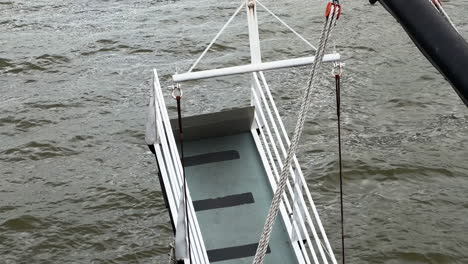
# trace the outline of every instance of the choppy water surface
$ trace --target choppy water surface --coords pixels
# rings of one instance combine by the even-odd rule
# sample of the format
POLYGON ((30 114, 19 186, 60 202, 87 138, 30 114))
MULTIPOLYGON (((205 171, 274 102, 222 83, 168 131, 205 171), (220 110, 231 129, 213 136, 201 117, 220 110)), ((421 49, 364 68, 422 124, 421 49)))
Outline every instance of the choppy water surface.
MULTIPOLYGON (((156 165, 144 142, 145 109, 152 67, 159 69, 164 86, 170 85, 169 76, 176 68, 185 71, 237 6, 237 1, 187 0, 182 1, 50 0, 0 0, 0 263, 165 263, 172 236, 169 221, 155 172, 156 165)), ((336 48, 346 59, 347 67, 343 82, 344 149, 347 250, 349 263, 468 263, 468 112, 453 90, 418 51, 396 22, 379 6, 370 6, 365 0, 346 2, 344 15, 334 36, 336 48)), ((316 96, 299 155, 335 251, 339 253, 339 220, 336 142, 333 84, 327 69, 316 96)), ((185 115, 207 112, 249 104, 247 76, 190 83, 186 85, 185 115)), ((227 31, 199 68, 219 67, 249 62, 247 29, 243 13, 227 31)), ((321 26, 324 3, 298 0, 280 1, 264 0, 270 8, 310 39, 316 39, 321 26)), ((308 48, 264 12, 260 12, 262 45, 265 61, 311 54, 308 48)), ((301 90, 306 82, 306 67, 266 74, 289 129, 294 124, 301 90)), ((468 0, 445 2, 446 8, 464 36, 468 38, 468 0)))

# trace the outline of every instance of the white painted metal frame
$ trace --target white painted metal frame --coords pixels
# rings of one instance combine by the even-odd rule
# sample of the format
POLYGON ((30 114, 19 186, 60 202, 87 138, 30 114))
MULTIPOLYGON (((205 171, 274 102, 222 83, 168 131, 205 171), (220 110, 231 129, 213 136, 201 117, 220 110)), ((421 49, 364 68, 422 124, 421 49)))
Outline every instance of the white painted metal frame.
MULTIPOLYGON (((285 68, 290 67, 303 66, 313 64, 315 57, 313 56, 267 62, 262 62, 257 15, 257 0, 244 0, 240 6, 229 19, 209 44, 192 66, 186 73, 176 74, 172 76, 174 82, 178 83, 187 81, 211 78, 263 71, 285 68), (192 71, 223 32, 244 5, 246 6, 247 20, 248 24, 251 64, 224 68, 200 71, 192 71)), ((313 49, 317 49, 308 41, 283 21, 264 5, 258 1, 258 4, 264 8, 269 13, 295 34, 303 41, 313 49)), ((326 54, 323 59, 324 62, 332 62, 340 60, 340 54, 336 53, 329 54, 326 54)))
MULTIPOLYGON (((183 195, 183 171, 181 162, 177 147, 172 130, 164 99, 156 70, 154 70, 154 83, 153 81, 155 112, 157 135, 157 141, 154 145, 160 171, 167 194, 167 197, 173 221, 177 224, 178 214, 178 208, 180 205, 181 195, 183 195)), ((194 264, 208 264, 209 262, 203 238, 200 230, 188 187, 188 217, 190 224, 189 229, 191 245, 191 255, 194 264)), ((191 264, 188 259, 184 263, 191 264)))
MULTIPOLYGON (((251 87, 252 97, 251 102, 255 107, 255 119, 251 132, 267 174, 272 190, 276 190, 280 172, 286 158, 290 141, 266 80, 262 71, 313 64, 315 57, 308 57, 262 63, 256 11, 256 0, 242 0, 244 1, 187 73, 173 75, 173 81, 177 83, 187 81, 246 73, 252 73, 251 87), (246 6, 251 54, 251 64, 220 69, 192 72, 193 69, 215 41, 244 5, 246 6)), ((294 252, 300 264, 337 263, 328 239, 297 159, 294 155, 293 165, 289 168, 290 176, 280 209, 281 216, 289 235, 294 252)), ((154 94, 155 114, 157 133, 157 142, 154 146, 166 191, 172 219, 176 222, 183 181, 182 167, 157 74, 155 69, 154 74, 154 94)), ((189 193, 190 236, 192 243, 192 250, 193 262, 197 264, 209 263, 203 239, 189 193)), ((335 53, 325 55, 324 62, 331 62, 340 60, 340 55, 335 53)), ((264 8, 286 26, 291 28, 260 3, 264 8)), ((310 43, 293 30, 293 32, 313 47, 310 43)))
MULTIPOLYGON (((336 264, 337 262, 319 216, 318 211, 314 203, 296 156, 294 156, 294 163, 289 169, 291 176, 287 184, 287 189, 281 207, 281 214, 289 234, 300 263, 331 263, 336 264), (312 208, 312 216, 309 212, 308 208, 312 208), (300 255, 297 251, 299 249, 294 246, 299 245, 300 255)), ((252 103, 255 107, 255 119, 256 125, 252 130, 255 141, 268 175, 273 191, 276 190, 279 179, 279 174, 286 158, 290 142, 283 123, 265 78, 263 72, 259 72, 251 74, 255 84, 252 88, 252 103), (258 128, 259 136, 257 133, 258 128)))
MULTIPOLYGON (((251 132, 256 144, 269 179, 273 192, 276 191, 280 172, 286 159, 290 141, 278 111, 263 73, 263 70, 268 70, 312 64, 316 57, 311 57, 265 63, 261 62, 260 42, 258 35, 258 25, 256 13, 256 0, 246 0, 251 56, 251 65, 240 66, 217 70, 193 73, 191 77, 212 76, 221 76, 240 73, 253 72, 251 86, 252 97, 251 102, 255 107, 255 123, 251 132)), ((299 263, 315 264, 322 263, 337 263, 306 182, 296 156, 294 156, 294 163, 289 169, 291 176, 287 184, 287 189, 280 207, 280 213, 290 237, 291 243, 299 263), (308 205, 312 210, 314 218, 309 213, 308 205)), ((336 61, 340 59, 339 54, 326 55, 323 61, 336 61)))
MULTIPOLYGON (((265 71, 284 68, 301 66, 310 65, 315 61, 315 55, 310 57, 306 57, 291 59, 260 63, 254 63, 246 65, 236 66, 210 70, 191 72, 184 73, 180 74, 176 74, 172 76, 174 82, 181 82, 218 77, 240 74, 245 73, 249 73, 261 71, 265 71)), ((340 60, 340 54, 336 53, 332 53, 330 54, 326 54, 323 59, 323 62, 334 62, 340 60)))

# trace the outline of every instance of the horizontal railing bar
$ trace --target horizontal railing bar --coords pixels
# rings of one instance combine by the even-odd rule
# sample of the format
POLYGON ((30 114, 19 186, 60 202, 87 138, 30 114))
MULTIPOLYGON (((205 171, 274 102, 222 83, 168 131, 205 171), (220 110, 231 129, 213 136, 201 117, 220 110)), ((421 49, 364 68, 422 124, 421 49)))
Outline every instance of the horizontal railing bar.
MULTIPOLYGON (((264 127, 260 127, 261 133, 260 131, 261 140, 258 147, 262 149, 263 145, 265 149, 271 162, 271 166, 275 171, 274 180, 273 178, 271 182, 273 192, 275 192, 277 187, 276 182, 280 181, 277 169, 277 165, 273 159, 271 152, 271 147, 268 143, 265 134, 264 128, 268 126, 265 122, 264 127)), ((259 123, 259 118, 264 119, 264 115, 258 100, 258 96, 257 96, 255 91, 252 87, 252 93, 254 101, 255 106, 260 115, 256 115, 255 118, 256 122, 259 123)), ((296 232, 299 238, 299 242, 304 245, 301 232, 298 225, 292 221, 288 218, 283 218, 284 222, 286 223, 290 221, 293 228, 292 228, 291 232, 296 232)), ((282 204, 286 204, 287 209, 291 214, 293 211, 289 203, 289 199, 287 197, 286 192, 283 199, 282 204)), ((301 250, 305 259, 306 259, 307 263, 310 263, 309 255, 306 251, 305 247, 301 247, 301 250)), ((318 263, 312 248, 310 245, 309 247, 314 258, 314 263, 318 263)), ((291 192, 291 186, 288 180, 287 185, 289 192, 291 192)), ((305 229, 304 234, 308 233, 305 229)), ((306 239, 307 243, 310 239, 306 239)), ((290 236, 292 238, 291 233, 290 236)))
MULTIPOLYGON (((267 149, 269 147, 263 145, 256 130, 252 129, 251 133, 253 137, 261 158, 263 163, 267 170, 267 175, 271 185, 273 192, 277 189, 276 180, 272 174, 272 171, 269 164, 263 148, 267 149)), ((293 223, 289 220, 288 213, 286 212, 285 203, 281 201, 280 207, 280 211, 290 238, 294 228, 298 229, 297 224, 293 223)), ((304 248, 298 247, 299 244, 294 243, 293 246, 295 252, 298 258, 299 264, 303 264, 306 259, 306 264, 310 264, 310 261, 308 257, 307 253, 304 253, 304 248), (300 258, 300 254, 302 254, 303 258, 300 258), (297 253, 297 250, 302 251, 297 253)), ((261 134, 263 138, 262 140, 265 140, 263 132, 259 134, 261 134)), ((256 121, 255 121, 258 125, 258 120, 257 116, 255 117, 256 121)))
MULTIPOLYGON (((180 206, 179 202, 182 194, 181 189, 183 182, 182 166, 180 160, 178 150, 176 146, 174 137, 168 115, 157 72, 154 68, 154 83, 155 105, 158 117, 159 117, 157 126, 158 132, 162 138, 160 144, 164 153, 166 154, 165 160, 170 182, 175 184, 173 192, 176 205, 180 206)), ((187 189, 188 211, 188 217, 190 220, 190 230, 189 235, 192 239, 194 245, 191 249, 196 262, 201 264, 205 263, 209 263, 208 257, 206 253, 206 249, 193 206, 189 188, 187 189)), ((177 215, 178 210, 175 210, 173 215, 177 215)), ((176 223, 178 218, 173 218, 176 223)))
MULTIPOLYGON (((265 112, 268 114, 270 121, 269 125, 266 119, 264 120, 266 129, 270 124, 272 126, 279 141, 279 144, 283 154, 283 156, 280 155, 274 142, 268 147, 272 148, 274 150, 277 156, 277 161, 280 169, 284 168, 283 167, 283 160, 286 156, 286 152, 278 130, 276 126, 276 123, 271 113, 271 110, 263 92, 263 88, 260 83, 258 79, 258 75, 255 73, 253 73, 253 78, 260 95, 265 108, 265 112)), ((292 194, 296 195, 295 189, 302 194, 296 183, 293 188, 288 179, 287 183, 287 191, 293 198, 293 213, 295 210, 299 219, 299 226, 303 229, 301 230, 300 232, 298 228, 298 236, 302 242, 302 234, 300 234, 302 231, 307 238, 306 242, 309 246, 314 262, 318 262, 315 251, 312 246, 309 238, 310 236, 305 225, 305 217, 304 220, 301 211, 301 205, 300 207, 297 200, 296 202, 292 194)), ((263 110, 261 106, 258 102, 256 103, 260 105, 255 109, 260 112, 262 117, 264 118, 263 110)), ((291 165, 289 168, 291 176, 295 179, 296 175, 291 165)), ((256 91, 252 91, 254 95, 256 91)), ((273 165, 276 167, 276 164, 273 165)), ((279 182, 279 175, 278 180, 279 182)))
MULTIPOLYGON (((307 199, 312 208, 317 224, 323 239, 326 245, 325 246, 332 262, 335 264, 337 263, 333 251, 331 247, 327 236, 324 230, 321 220, 318 215, 318 213, 311 195, 307 187, 307 184, 297 159, 296 155, 294 155, 294 164, 297 170, 299 178, 301 182, 302 187, 308 199, 307 199)), ((260 76, 265 87, 272 106, 274 110, 277 120, 279 123, 288 147, 290 146, 290 141, 285 129, 282 119, 279 114, 278 110, 275 103, 273 99, 269 88, 265 78, 262 71, 260 72, 260 76)), ((316 226, 311 222, 312 218, 308 210, 305 210, 306 218, 310 228, 314 231, 316 226)), ((302 196, 300 196, 301 203, 305 206, 306 202, 302 196)), ((318 245, 319 249, 322 247, 318 245)), ((294 187, 297 188, 297 186, 294 187)))
MULTIPOLYGON (((254 72, 271 70, 284 68, 301 66, 313 64, 315 56, 310 57, 306 57, 269 62, 254 64, 230 67, 225 68, 193 72, 184 73, 180 74, 176 74, 172 76, 174 82, 183 82, 193 80, 205 79, 210 78, 233 75, 245 73, 249 73, 254 72)), ((335 53, 324 55, 323 62, 332 62, 340 60, 340 54, 335 53)))
MULTIPOLYGON (((269 129, 269 125, 275 126, 274 121, 271 116, 271 111, 262 91, 263 90, 261 86, 256 73, 253 73, 253 78, 257 88, 261 96, 263 102, 265 106, 265 112, 267 112, 270 117, 270 124, 267 121, 263 112, 263 108, 258 100, 255 89, 252 88, 252 94, 255 100, 254 101, 256 104, 256 109, 260 114, 261 119, 264 123, 262 130, 265 128, 267 133, 270 137, 271 145, 266 144, 266 149, 272 149, 276 155, 277 161, 281 170, 283 167, 283 163, 282 161, 283 157, 279 155, 276 145, 274 141, 271 137, 271 130, 269 129)), ((297 201, 293 202, 293 209, 296 209, 300 220, 300 226, 305 235, 309 238, 309 234, 305 226, 303 218, 301 213, 299 204, 297 204, 297 201)), ((310 239, 305 239, 308 245, 315 263, 319 263, 314 249, 311 244, 310 239)), ((289 180, 286 182, 287 188, 286 192, 290 194, 295 194, 289 180)), ((291 166, 290 168, 290 172, 294 177, 295 173, 291 166)), ((273 166, 276 171, 276 163, 272 160, 273 166)), ((303 237, 300 233, 298 227, 298 237, 303 237)), ((278 182, 279 180, 279 175, 276 175, 278 182)), ((315 228, 312 224, 310 228, 315 228)), ((295 189, 299 186, 295 185, 295 189)), ((276 133, 279 132, 275 129, 276 133)), ((284 149, 284 145, 282 148, 284 149)))

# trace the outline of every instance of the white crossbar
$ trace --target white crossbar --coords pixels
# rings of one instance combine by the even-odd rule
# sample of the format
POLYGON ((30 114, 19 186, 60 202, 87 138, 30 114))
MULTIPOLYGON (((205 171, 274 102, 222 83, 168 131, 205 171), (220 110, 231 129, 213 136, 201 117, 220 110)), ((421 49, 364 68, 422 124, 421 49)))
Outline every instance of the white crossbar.
MULTIPOLYGON (((210 78, 246 73, 271 70, 290 67, 294 67, 307 65, 314 64, 315 56, 310 57, 306 57, 269 62, 254 64, 230 67, 219 69, 201 71, 184 73, 180 74, 176 74, 172 76, 174 82, 183 82, 193 80, 205 79, 210 78)), ((335 53, 325 55, 323 61, 326 62, 332 62, 340 60, 340 54, 335 53)))

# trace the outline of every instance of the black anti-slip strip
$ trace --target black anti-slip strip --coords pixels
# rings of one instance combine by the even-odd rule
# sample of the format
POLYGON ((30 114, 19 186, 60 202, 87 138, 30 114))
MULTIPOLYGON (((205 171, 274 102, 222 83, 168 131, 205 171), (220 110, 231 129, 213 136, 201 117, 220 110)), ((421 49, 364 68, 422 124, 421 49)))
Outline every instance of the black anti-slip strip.
POLYGON ((201 211, 221 208, 238 206, 245 204, 250 204, 255 202, 252 193, 242 193, 244 194, 239 194, 222 197, 211 199, 209 199, 194 201, 193 204, 196 212, 201 211))
POLYGON ((232 150, 228 150, 230 151, 216 152, 199 155, 187 157, 184 158, 184 164, 186 167, 204 164, 231 160, 238 159, 240 158, 238 151, 232 150))
MULTIPOLYGON (((258 246, 258 243, 254 243, 256 244, 251 244, 240 246, 231 247, 211 250, 207 250, 207 254, 210 262, 214 262, 227 260, 234 259, 249 257, 255 256, 256 251, 258 246)), ((271 252, 270 248, 268 245, 267 252, 267 254, 271 252)))

